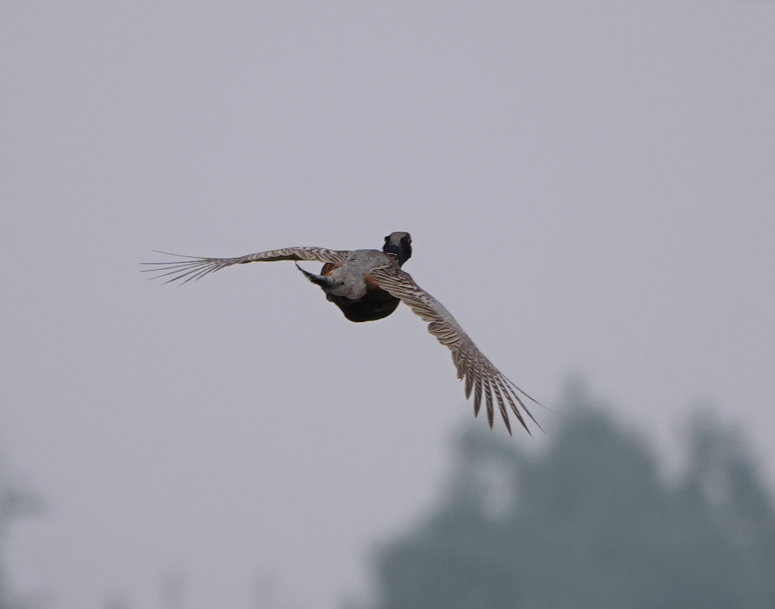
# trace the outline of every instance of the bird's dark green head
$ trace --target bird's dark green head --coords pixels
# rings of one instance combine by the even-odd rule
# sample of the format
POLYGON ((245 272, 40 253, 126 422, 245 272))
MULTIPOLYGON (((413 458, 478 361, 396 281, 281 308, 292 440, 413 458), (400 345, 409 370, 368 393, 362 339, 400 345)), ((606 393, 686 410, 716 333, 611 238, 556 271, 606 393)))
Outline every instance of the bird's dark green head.
POLYGON ((410 258, 412 253, 411 242, 411 235, 407 232, 394 232, 385 237, 385 242, 383 246, 383 252, 387 254, 391 254, 395 256, 400 267, 410 258))

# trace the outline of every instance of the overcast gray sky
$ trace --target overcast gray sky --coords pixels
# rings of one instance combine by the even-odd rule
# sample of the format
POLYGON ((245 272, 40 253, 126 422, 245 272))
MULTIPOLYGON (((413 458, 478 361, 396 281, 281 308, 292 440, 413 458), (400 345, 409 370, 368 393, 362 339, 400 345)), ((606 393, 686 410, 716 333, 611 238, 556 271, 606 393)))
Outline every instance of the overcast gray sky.
MULTIPOLYGON (((415 250, 405 270, 449 308, 500 370, 548 405, 556 404, 565 375, 580 371, 626 422, 668 447, 679 440, 692 404, 702 399, 715 401, 723 419, 741 424, 775 480, 775 4, 763 2, 604 1, 533 2, 213 2, 205 3, 3 2, 0 6, 0 250, 2 254, 0 432, 6 465, 48 499, 48 513, 13 530, 6 553, 14 583, 19 590, 43 590, 58 609, 97 609, 112 593, 125 592, 133 607, 160 608, 159 582, 164 573, 184 573, 190 609, 248 608, 256 576, 274 577, 280 606, 333 609, 342 595, 363 585, 371 544, 413 521, 432 500, 445 469, 449 434, 472 414, 447 353, 407 308, 376 324, 352 324, 287 262, 232 268, 180 288, 147 282, 136 263, 157 258, 150 249, 225 257, 297 244, 343 249, 377 247, 391 230, 411 231, 415 250)), ((525 447, 542 442, 517 431, 513 442, 525 447)), ((535 413, 551 435, 553 414, 539 409, 535 413)))

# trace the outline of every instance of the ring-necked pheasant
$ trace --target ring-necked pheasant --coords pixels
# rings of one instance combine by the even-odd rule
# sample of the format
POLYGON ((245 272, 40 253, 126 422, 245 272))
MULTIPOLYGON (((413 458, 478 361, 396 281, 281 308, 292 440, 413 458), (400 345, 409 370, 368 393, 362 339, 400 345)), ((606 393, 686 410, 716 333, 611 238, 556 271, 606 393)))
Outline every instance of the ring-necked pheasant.
POLYGON ((538 425, 519 394, 535 401, 500 372, 481 352, 446 308, 416 284, 410 275, 401 269, 412 253, 410 233, 393 231, 385 240, 382 251, 374 250, 343 251, 312 247, 295 247, 261 252, 233 258, 208 258, 173 255, 186 260, 179 261, 144 263, 154 267, 143 270, 158 273, 156 277, 169 277, 168 282, 180 281, 187 282, 232 265, 264 261, 315 261, 324 263, 320 274, 313 274, 296 265, 308 280, 322 288, 328 300, 336 304, 350 321, 361 322, 381 319, 391 314, 402 301, 424 320, 429 322, 428 331, 451 350, 459 379, 465 379, 466 399, 474 392, 474 415, 478 414, 484 396, 489 426, 493 426, 494 406, 496 401, 507 430, 511 433, 507 404, 525 429, 530 433, 519 407, 538 425))

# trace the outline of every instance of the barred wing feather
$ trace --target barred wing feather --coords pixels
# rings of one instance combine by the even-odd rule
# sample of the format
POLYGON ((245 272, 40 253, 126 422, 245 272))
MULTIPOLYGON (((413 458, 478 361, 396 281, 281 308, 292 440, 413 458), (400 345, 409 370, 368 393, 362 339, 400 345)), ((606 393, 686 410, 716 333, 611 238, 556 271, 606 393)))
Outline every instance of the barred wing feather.
POLYGON ((233 258, 213 258, 186 256, 164 252, 156 252, 185 259, 176 261, 141 263, 150 267, 142 271, 156 273, 155 278, 169 277, 165 283, 180 281, 184 283, 193 280, 197 280, 208 274, 229 266, 253 262, 290 261, 314 261, 325 263, 342 264, 351 251, 340 251, 314 247, 293 247, 281 249, 266 251, 233 258))
POLYGON ((489 426, 493 427, 494 411, 494 404, 496 402, 507 429, 511 433, 507 404, 525 430, 530 432, 520 411, 520 407, 540 429, 540 427, 521 398, 520 394, 534 402, 538 403, 518 387, 497 369, 477 347, 455 319, 443 305, 432 296, 417 285, 409 274, 395 267, 383 267, 374 270, 370 273, 378 286, 406 304, 425 321, 429 322, 428 330, 443 345, 451 350, 458 378, 465 380, 465 394, 467 399, 474 391, 474 415, 478 414, 484 396, 489 426))

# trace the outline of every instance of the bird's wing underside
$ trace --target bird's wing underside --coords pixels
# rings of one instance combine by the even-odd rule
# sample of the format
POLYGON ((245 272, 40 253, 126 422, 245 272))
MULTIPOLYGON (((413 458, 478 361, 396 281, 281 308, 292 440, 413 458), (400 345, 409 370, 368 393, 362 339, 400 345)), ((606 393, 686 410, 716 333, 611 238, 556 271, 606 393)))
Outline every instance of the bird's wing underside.
POLYGON ((420 288, 408 273, 396 268, 383 267, 369 272, 379 287, 401 300, 425 321, 429 323, 428 330, 442 344, 450 348, 459 379, 465 379, 465 393, 467 399, 474 391, 474 414, 478 415, 483 395, 486 403, 488 423, 492 428, 494 415, 493 402, 497 402, 503 420, 510 434, 511 430, 508 414, 507 403, 523 427, 530 433, 519 407, 540 427, 518 394, 520 394, 535 402, 533 399, 502 374, 478 348, 447 309, 431 295, 420 288))
POLYGON ((210 273, 232 265, 254 262, 288 261, 314 261, 325 263, 342 264, 351 252, 347 251, 340 251, 314 247, 293 247, 266 251, 233 258, 212 258, 185 256, 163 252, 156 252, 186 259, 162 262, 140 263, 149 266, 142 271, 155 273, 155 278, 168 277, 166 283, 177 281, 186 282, 199 279, 210 273))

